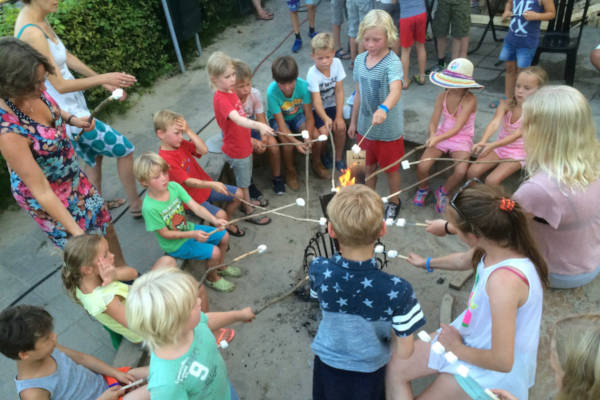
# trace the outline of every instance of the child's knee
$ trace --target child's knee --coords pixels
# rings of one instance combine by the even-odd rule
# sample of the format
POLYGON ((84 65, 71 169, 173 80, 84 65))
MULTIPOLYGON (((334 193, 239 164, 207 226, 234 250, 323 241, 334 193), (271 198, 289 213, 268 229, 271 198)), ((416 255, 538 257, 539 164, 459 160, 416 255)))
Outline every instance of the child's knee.
POLYGON ((512 61, 507 61, 506 64, 506 69, 507 73, 512 73, 512 74, 516 73, 517 69, 516 62, 512 61))
POLYGON ((454 170, 454 175, 458 177, 465 177, 467 173, 468 165, 461 163, 456 166, 454 170))
POLYGON ((229 244, 230 237, 228 233, 226 231, 223 237, 219 243, 219 247, 224 248, 226 249, 228 244, 229 244))
POLYGON ((491 174, 486 177, 485 182, 486 185, 495 186, 496 186, 500 185, 502 181, 501 177, 494 174, 491 174))
POLYGON ((212 252, 211 254, 210 261, 216 261, 220 260, 221 256, 221 251, 220 247, 218 247, 223 243, 223 239, 219 244, 219 246, 217 246, 213 246, 212 252))
POLYGON ((219 209, 215 216, 218 218, 223 219, 227 219, 227 215, 225 211, 221 209, 219 209))
POLYGON ((154 269, 163 268, 177 268, 177 263, 176 259, 170 256, 161 256, 155 263, 152 268, 154 271, 154 269))

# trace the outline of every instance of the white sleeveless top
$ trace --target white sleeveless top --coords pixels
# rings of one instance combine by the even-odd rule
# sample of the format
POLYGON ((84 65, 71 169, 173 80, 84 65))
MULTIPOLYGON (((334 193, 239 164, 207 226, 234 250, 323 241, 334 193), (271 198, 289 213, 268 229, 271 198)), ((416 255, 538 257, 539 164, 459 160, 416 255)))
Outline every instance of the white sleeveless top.
POLYGON ((467 309, 450 324, 458 330, 467 346, 480 349, 491 349, 492 331, 492 324, 489 298, 486 292, 487 281, 492 272, 501 267, 509 266, 522 272, 529 282, 529 293, 527 301, 517 310, 514 352, 514 359, 512 371, 506 373, 484 369, 462 361, 454 364, 449 364, 442 355, 430 352, 428 367, 446 373, 455 374, 459 364, 465 364, 469 369, 469 376, 476 380, 483 388, 500 388, 508 391, 521 400, 528 400, 528 389, 534 385, 535 379, 537 352, 542 311, 543 291, 542 285, 534 265, 528 258, 506 259, 499 263, 485 268, 482 259, 478 265, 474 285, 468 300, 467 309))

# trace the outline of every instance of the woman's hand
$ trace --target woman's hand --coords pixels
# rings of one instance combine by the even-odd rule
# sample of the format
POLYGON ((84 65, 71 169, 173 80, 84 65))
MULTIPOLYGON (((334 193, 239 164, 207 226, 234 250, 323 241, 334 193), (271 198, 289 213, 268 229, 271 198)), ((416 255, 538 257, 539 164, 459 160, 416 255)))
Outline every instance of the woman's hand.
POLYGON ((92 131, 95 127, 95 119, 92 119, 91 124, 88 117, 78 118, 80 117, 74 117, 76 118, 72 118, 69 124, 76 127, 83 129, 84 132, 92 131))
POLYGON ((456 349, 463 344, 462 338, 458 330, 451 325, 441 324, 441 332, 438 337, 438 341, 449 351, 455 352, 456 349))
POLYGON ((410 253, 408 256, 406 261, 410 264, 416 267, 425 269, 426 261, 426 259, 414 253, 410 253))
POLYGON ((137 79, 133 75, 127 74, 123 72, 112 72, 110 73, 102 74, 101 76, 104 82, 103 85, 107 85, 112 86, 118 88, 124 88, 129 87, 136 83, 137 79))
POLYGON ((428 233, 441 237, 446 236, 447 233, 445 227, 447 221, 443 219, 438 219, 434 220, 427 220, 425 221, 427 225, 426 230, 428 233))

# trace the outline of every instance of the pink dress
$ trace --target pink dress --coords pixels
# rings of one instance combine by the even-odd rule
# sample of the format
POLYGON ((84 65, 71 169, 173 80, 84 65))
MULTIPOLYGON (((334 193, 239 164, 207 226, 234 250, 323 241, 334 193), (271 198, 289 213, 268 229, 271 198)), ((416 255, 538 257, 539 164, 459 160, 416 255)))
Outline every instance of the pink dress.
MULTIPOLYGON (((526 153, 525 151, 522 137, 521 137, 511 143, 494 149, 494 151, 500 159, 510 159, 508 158, 524 160, 520 162, 522 168, 525 164, 526 153)), ((521 117, 513 123, 510 122, 512 118, 512 111, 509 110, 505 113, 503 123, 500 131, 498 135, 498 141, 516 132, 521 127, 521 117)))
MULTIPOLYGON (((471 152, 473 143, 474 129, 474 124, 476 112, 473 112, 468 119, 459 132, 453 136, 437 144, 435 147, 444 153, 451 153, 459 151, 471 152)), ((456 116, 462 111, 462 97, 459 103, 456 113, 454 115, 449 113, 446 104, 447 90, 444 95, 442 117, 437 129, 435 136, 440 136, 453 128, 456 122, 456 116)))

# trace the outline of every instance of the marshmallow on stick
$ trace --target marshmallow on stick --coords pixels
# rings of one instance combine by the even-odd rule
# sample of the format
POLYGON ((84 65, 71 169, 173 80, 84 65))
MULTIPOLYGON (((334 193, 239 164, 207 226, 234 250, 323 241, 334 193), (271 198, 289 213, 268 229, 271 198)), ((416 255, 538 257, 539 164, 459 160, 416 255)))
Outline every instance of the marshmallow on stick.
POLYGON ((327 141, 327 136, 325 135, 320 135, 318 138, 299 143, 289 142, 283 142, 264 146, 267 147, 271 147, 286 146, 293 145, 293 146, 305 144, 309 143, 322 142, 327 141))
POLYGON ((261 244, 255 249, 242 254, 236 257, 232 260, 228 262, 208 268, 202 276, 198 282, 201 286, 210 272, 223 267, 236 263, 249 256, 255 254, 260 254, 264 253, 267 249, 267 244, 261 244))
MULTIPOLYGON (((97 114, 99 112, 110 102, 114 100, 118 100, 122 98, 124 94, 123 88, 117 88, 105 99, 96 107, 94 109, 88 118, 90 125, 97 114)), ((74 137, 75 141, 78 141, 84 132, 82 129, 78 134, 74 137)))

